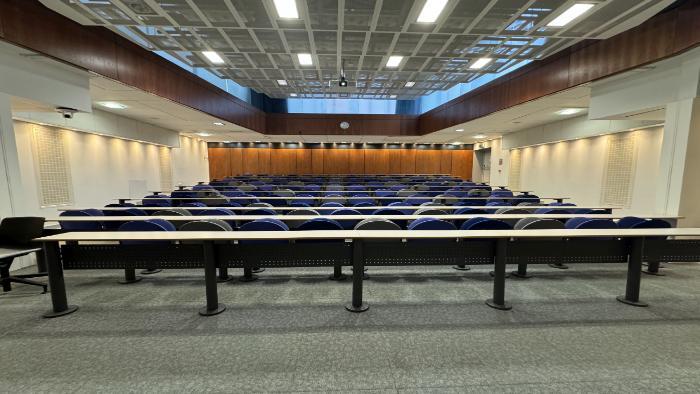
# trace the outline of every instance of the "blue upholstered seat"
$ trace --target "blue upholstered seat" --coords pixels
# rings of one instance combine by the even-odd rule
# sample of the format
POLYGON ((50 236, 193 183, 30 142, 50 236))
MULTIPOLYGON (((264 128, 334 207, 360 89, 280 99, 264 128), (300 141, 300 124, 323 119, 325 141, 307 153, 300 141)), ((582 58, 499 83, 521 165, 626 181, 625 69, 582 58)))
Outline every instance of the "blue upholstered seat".
POLYGON ((477 217, 468 220, 461 225, 460 230, 508 230, 513 228, 509 224, 503 221, 499 220, 481 217, 477 217))
POLYGON ((415 220, 408 224, 408 230, 456 230, 456 227, 450 222, 431 217, 418 218, 420 219, 415 220))
MULTIPOLYGON (((96 218, 96 221, 76 222, 60 221, 59 224, 62 229, 72 231, 98 231, 103 230, 103 222, 96 218)), ((64 217, 100 217, 105 216, 101 210, 95 209, 85 209, 83 210, 74 210, 64 211, 58 216, 64 217)), ((109 211, 112 212, 122 212, 120 211, 109 211)))

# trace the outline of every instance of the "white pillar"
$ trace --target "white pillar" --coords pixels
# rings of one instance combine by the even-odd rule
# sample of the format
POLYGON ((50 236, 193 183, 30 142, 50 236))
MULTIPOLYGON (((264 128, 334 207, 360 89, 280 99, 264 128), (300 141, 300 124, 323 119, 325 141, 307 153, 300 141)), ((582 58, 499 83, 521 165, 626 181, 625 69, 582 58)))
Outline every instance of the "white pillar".
POLYGON ((693 98, 670 103, 666 107, 666 116, 657 185, 656 205, 658 213, 663 214, 683 216, 678 225, 684 227, 696 227, 700 226, 700 172, 700 98, 693 98))
POLYGON ((17 147, 13 125, 10 96, 0 92, 0 216, 4 217, 9 216, 13 216, 26 214, 26 207, 21 197, 24 193, 20 171, 17 147))

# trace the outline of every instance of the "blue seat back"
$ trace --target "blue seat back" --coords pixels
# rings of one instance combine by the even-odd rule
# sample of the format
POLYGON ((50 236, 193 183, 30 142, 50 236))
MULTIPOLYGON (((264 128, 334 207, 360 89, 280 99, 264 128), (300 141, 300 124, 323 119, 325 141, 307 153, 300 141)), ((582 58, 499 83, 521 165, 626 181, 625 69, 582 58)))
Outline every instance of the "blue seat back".
POLYGON ((503 221, 494 219, 486 218, 474 218, 469 220, 462 224, 460 228, 462 230, 507 230, 512 229, 511 225, 503 221))
POLYGON ((455 230, 456 228, 452 223, 442 220, 436 218, 428 217, 420 218, 411 222, 408 226, 408 230, 455 230))
MULTIPOLYGON (((119 227, 118 231, 176 231, 176 227, 168 221, 163 219, 149 219, 142 221, 132 221, 124 223, 119 227)), ((171 241, 121 241, 120 244, 167 244, 171 241)))
MULTIPOLYGON (((62 229, 70 231, 100 231, 104 229, 103 222, 99 220, 94 221, 80 222, 74 222, 60 221, 59 224, 62 229)), ((93 209, 85 209, 83 210, 70 210, 61 212, 59 216, 64 217, 96 217, 105 216, 101 210, 93 209)), ((121 211, 107 211, 110 212, 123 212, 121 211)))

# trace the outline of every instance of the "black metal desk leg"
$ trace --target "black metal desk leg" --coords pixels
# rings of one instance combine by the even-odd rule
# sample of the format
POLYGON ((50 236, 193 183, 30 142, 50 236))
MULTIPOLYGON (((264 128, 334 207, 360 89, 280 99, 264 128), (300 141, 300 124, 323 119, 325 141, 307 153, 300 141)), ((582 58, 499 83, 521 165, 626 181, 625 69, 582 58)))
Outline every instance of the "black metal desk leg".
POLYGON ((452 267, 452 268, 456 270, 466 271, 470 270, 470 267, 466 265, 456 265, 452 267))
POLYGON ((639 301, 643 252, 644 248, 644 237, 634 238, 631 242, 631 249, 628 260, 628 266, 626 287, 625 296, 617 296, 617 300, 623 303, 635 306, 644 307, 648 306, 647 303, 639 301))
POLYGON ((234 277, 228 274, 228 268, 226 267, 219 267, 218 270, 218 276, 217 281, 220 282, 226 282, 231 280, 235 278, 234 277))
POLYGON ((363 242, 359 239, 355 239, 353 242, 353 273, 352 277, 353 281, 352 292, 352 300, 350 304, 346 305, 346 310, 357 313, 366 311, 369 309, 369 305, 363 302, 363 281, 364 271, 363 242))
POLYGON ((43 249, 47 268, 49 284, 53 309, 43 314, 43 317, 52 318, 66 315, 76 311, 79 307, 72 305, 68 305, 63 274, 63 271, 58 242, 44 242, 43 249))
POLYGON ((502 239, 498 238, 496 246, 496 251, 494 273, 493 298, 487 300, 486 304, 493 308, 503 310, 509 310, 512 308, 510 304, 506 303, 504 298, 505 288, 505 278, 507 247, 509 240, 504 238, 502 239))
POLYGON ((240 280, 238 281, 245 282, 249 282, 254 281, 258 279, 258 276, 254 275, 253 272, 252 268, 248 267, 244 267, 243 270, 244 275, 238 279, 240 280))
POLYGON ((226 309, 225 305, 218 302, 217 276, 216 267, 216 259, 213 242, 209 241, 205 241, 203 244, 203 252, 206 294, 206 306, 199 309, 199 314, 203 316, 209 316, 216 315, 222 312, 226 309))
POLYGON ((143 278, 139 276, 136 275, 135 271, 136 270, 132 268, 130 269, 126 268, 128 269, 124 269, 124 278, 118 282, 121 284, 129 284, 138 282, 142 280, 143 278))
POLYGON ((660 262, 654 262, 652 263, 648 263, 647 265, 647 269, 642 271, 644 273, 650 275, 660 276, 664 276, 666 275, 659 270, 660 266, 660 262))
POLYGON ((347 279, 346 275, 342 273, 342 266, 338 265, 339 266, 334 266, 334 270, 332 275, 328 277, 330 280, 334 280, 338 281, 347 279))
POLYGON ((532 277, 529 273, 528 275, 527 269, 528 265, 526 264, 518 264, 518 267, 516 271, 512 271, 511 274, 514 277, 523 279, 532 277))

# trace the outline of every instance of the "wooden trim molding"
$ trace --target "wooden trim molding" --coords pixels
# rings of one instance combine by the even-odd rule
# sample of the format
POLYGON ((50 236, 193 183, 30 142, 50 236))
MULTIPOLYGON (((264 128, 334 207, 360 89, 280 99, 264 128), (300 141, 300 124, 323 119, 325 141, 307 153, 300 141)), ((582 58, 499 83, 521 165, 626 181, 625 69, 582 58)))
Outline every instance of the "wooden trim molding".
POLYGON ((45 7, 37 0, 2 0, 0 16, 0 37, 4 40, 165 98, 249 129, 266 134, 299 135, 304 134, 332 134, 409 136, 426 134, 465 122, 551 94, 680 54, 700 45, 700 0, 687 0, 679 6, 653 17, 636 27, 605 40, 585 41, 542 60, 537 61, 450 101, 420 116, 392 115, 281 114, 264 112, 103 27, 83 26, 45 7), (338 126, 341 121, 348 121, 351 127, 345 131, 338 126))

